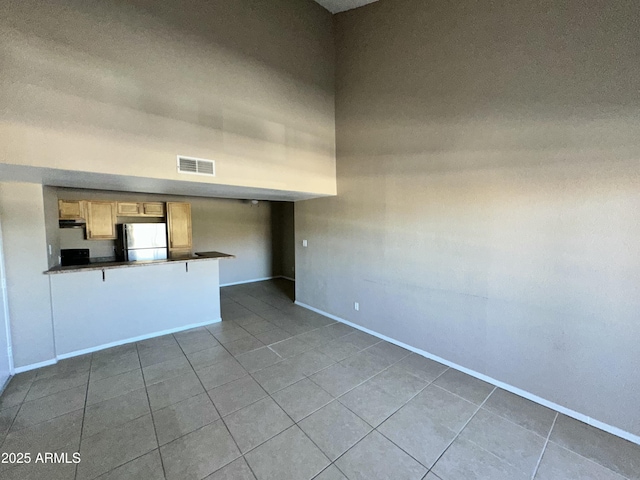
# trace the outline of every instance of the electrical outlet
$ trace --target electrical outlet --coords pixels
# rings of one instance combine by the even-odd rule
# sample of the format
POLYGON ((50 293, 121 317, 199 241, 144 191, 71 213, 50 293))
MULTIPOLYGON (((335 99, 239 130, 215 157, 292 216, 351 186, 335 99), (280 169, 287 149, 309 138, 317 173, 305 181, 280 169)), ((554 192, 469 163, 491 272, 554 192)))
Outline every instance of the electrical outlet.
POLYGON ((354 302, 354 310, 359 311, 359 302, 354 302))
POLYGON ((302 245, 303 247, 307 247, 308 245, 308 243, 306 239, 304 240, 302 240, 302 245))

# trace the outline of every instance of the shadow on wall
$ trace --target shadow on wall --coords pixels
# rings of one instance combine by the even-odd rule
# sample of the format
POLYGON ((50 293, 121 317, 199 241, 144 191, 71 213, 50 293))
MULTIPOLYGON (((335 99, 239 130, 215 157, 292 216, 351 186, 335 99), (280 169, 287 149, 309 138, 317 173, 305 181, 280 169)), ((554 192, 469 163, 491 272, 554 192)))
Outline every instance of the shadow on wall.
POLYGON ((294 207, 294 203, 290 202, 271 202, 272 214, 271 232, 273 249, 272 264, 273 276, 283 276, 291 279, 295 279, 295 250, 294 207))
POLYGON ((638 4, 579 3, 508 1, 490 2, 458 1, 387 0, 335 16, 337 43, 336 108, 338 197, 296 203, 296 234, 310 243, 297 254, 297 300, 640 436, 637 349, 630 339, 639 337, 640 285, 640 192, 640 137, 636 129, 640 118, 640 67, 636 61, 638 4))
MULTIPOLYGON (((333 47, 330 15, 315 3, 280 0, 273 2, 208 2, 201 0, 159 2, 133 1, 79 2, 68 0, 61 2, 30 1, 5 3, 0 9, 4 87, 2 92, 7 105, 2 118, 18 130, 30 125, 54 135, 76 136, 75 143, 86 142, 89 149, 59 139, 48 146, 64 150, 55 164, 38 163, 38 155, 17 161, 32 165, 125 174, 155 174, 174 179, 176 166, 157 162, 157 153, 201 152, 237 160, 219 173, 232 184, 247 179, 247 161, 257 170, 252 175, 276 181, 272 167, 290 167, 292 176, 306 174, 322 177, 335 174, 334 127, 333 47), (119 158, 119 149, 143 148, 135 157, 119 158), (110 148, 113 157, 100 166, 101 148, 110 148)), ((281 175, 280 187, 288 175, 281 175)))

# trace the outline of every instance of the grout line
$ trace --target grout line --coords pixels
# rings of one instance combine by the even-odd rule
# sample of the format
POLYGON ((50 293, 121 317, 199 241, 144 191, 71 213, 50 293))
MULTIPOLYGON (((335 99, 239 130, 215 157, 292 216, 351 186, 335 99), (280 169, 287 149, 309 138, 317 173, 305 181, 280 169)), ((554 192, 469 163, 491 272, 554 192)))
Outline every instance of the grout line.
MULTIPOLYGON (((87 384, 85 394, 85 398, 82 416, 80 431, 80 437, 78 447, 78 453, 80 454, 82 443, 84 427, 87 406, 88 400, 88 394, 91 381, 91 373, 93 361, 93 354, 91 354, 88 373, 87 384)), ((76 464, 74 471, 74 479, 77 479, 78 471, 78 464, 76 464)))
MULTIPOLYGON (((318 448, 321 453, 326 456, 323 451, 304 431, 298 424, 307 418, 326 406, 326 404, 315 410, 304 417, 297 422, 285 411, 279 405, 275 400, 272 395, 289 387, 296 384, 305 379, 309 380, 315 385, 322 390, 327 391, 319 385, 309 377, 319 372, 326 369, 336 365, 350 358, 371 348, 381 342, 379 341, 372 345, 370 345, 354 353, 339 361, 335 361, 333 358, 329 357, 334 363, 324 368, 317 371, 310 375, 304 375, 304 377, 296 382, 271 393, 265 391, 268 397, 278 405, 290 419, 293 423, 293 426, 297 426, 314 445, 318 448)), ((362 382, 356 385, 352 388, 345 392, 340 396, 336 397, 331 393, 327 392, 332 399, 328 404, 337 401, 338 403, 364 422, 367 426, 371 427, 371 430, 353 445, 333 461, 327 457, 329 461, 329 465, 322 470, 323 471, 330 466, 333 465, 340 471, 341 471, 335 463, 338 459, 374 431, 377 432, 377 428, 370 425, 367 421, 360 417, 357 413, 352 411, 349 407, 343 404, 339 400, 340 397, 345 395, 356 388, 370 380, 372 378, 378 375, 387 370, 398 363, 403 360, 406 356, 392 363, 379 372, 366 379, 362 382)), ((427 381, 426 385, 422 388, 414 395, 405 402, 389 416, 388 418, 394 414, 403 407, 416 396, 430 385, 438 378, 448 370, 447 368, 437 376, 433 379, 431 381, 427 381)), ((256 448, 260 447, 260 446, 273 438, 278 435, 291 428, 290 426, 288 428, 271 437, 247 452, 248 453, 256 448)), ((332 324, 321 326, 300 334, 294 335, 289 338, 295 338, 300 335, 323 328, 327 327, 332 324)), ((247 372, 250 377, 257 383, 262 387, 254 378, 253 374, 263 370, 265 370, 261 369, 255 372, 247 372)), ((311 351, 317 350, 323 345, 317 346, 311 345, 309 344, 310 349, 308 350, 311 351)), ((341 336, 333 339, 328 342, 334 341, 349 335, 357 332, 351 332, 346 335, 341 336)), ((304 352, 299 355, 301 355, 308 352, 304 352)), ((271 367, 271 366, 265 367, 265 369, 271 367)), ((276 306, 278 310, 282 310, 276 306)), ((271 345, 267 345, 268 349, 271 345)), ((287 358, 295 358, 297 356, 287 358)), ((426 466, 427 470, 428 474, 429 470, 426 466)), ((275 365, 282 362, 277 362, 275 365)), ((406 372, 412 375, 411 372, 406 372)), ((264 320, 269 321, 268 318, 264 320)), ((378 434, 382 435, 379 431, 378 434)), ((410 456, 406 451, 405 453, 410 456)), ((337 321, 333 323, 338 323, 337 321)), ((262 398, 267 398, 266 396, 262 398)), ((405 451, 401 449, 403 452, 405 451)), ((259 315, 258 313, 255 314, 259 315)), ((317 473, 320 474, 321 472, 317 473)))
MULTIPOLYGON (((222 466, 218 469, 210 473, 212 474, 225 467, 239 458, 243 458, 244 461, 247 465, 253 475, 257 478, 251 467, 244 457, 244 454, 238 444, 236 440, 233 436, 220 412, 211 398, 208 391, 200 378, 197 373, 190 359, 187 357, 179 343, 178 344, 180 348, 192 369, 193 372, 200 383, 204 391, 218 415, 220 420, 224 426, 229 436, 233 441, 240 455, 239 457, 235 458, 226 464, 222 466)), ((234 357, 225 346, 221 343, 216 339, 220 344, 224 350, 232 356, 235 361, 235 355, 234 357)), ((181 438, 193 432, 189 432, 188 434, 183 435, 177 438, 181 438)), ((194 430, 196 431, 204 427, 204 426, 194 430)), ((232 382, 228 382, 222 385, 225 385, 232 382)), ((208 333, 213 336, 211 332, 208 333)), ((215 420, 213 423, 218 420, 215 420)), ((241 366, 243 369, 245 368, 241 366)), ((174 439, 174 441, 178 439, 174 439)), ((154 426, 155 428, 155 421, 154 426)), ((165 476, 166 479, 166 473, 165 476)))
MULTIPOLYGON (((25 404, 41 400, 47 397, 82 387, 82 384, 53 393, 31 400, 26 400, 37 378, 37 373, 29 384, 29 388, 28 388, 24 398, 20 403, 11 407, 5 407, 8 408, 12 408, 19 407, 18 410, 13 418, 5 436, 2 442, 0 442, 0 446, 4 445, 7 437, 12 433, 11 430, 20 412, 25 404)), ((30 425, 28 425, 15 431, 15 432, 31 428, 35 426, 78 411, 81 409, 79 408, 73 411, 54 416, 30 425)), ((50 379, 58 374, 53 375, 44 379, 50 379)), ((42 368, 50 367, 52 364, 42 368)), ((87 389, 88 387, 88 379, 87 381, 87 389)), ((75 372, 78 373, 85 373, 83 372, 75 372)), ((86 396, 85 398, 85 405, 86 403, 86 396)))
MULTIPOLYGON (((311 381, 315 385, 322 390, 325 391, 323 387, 314 382, 310 377, 322 371, 338 364, 341 364, 354 356, 366 351, 370 354, 369 350, 377 344, 370 345, 365 348, 358 351, 339 361, 335 361, 331 356, 330 358, 334 363, 309 375, 304 374, 302 378, 293 383, 273 392, 270 393, 265 390, 266 396, 248 405, 241 407, 246 408, 266 398, 270 399, 278 405, 293 423, 293 424, 284 429, 246 452, 243 453, 240 449, 235 439, 231 433, 224 419, 215 405, 209 393, 202 382, 189 358, 187 356, 179 342, 177 342, 180 349, 187 360, 189 365, 194 373, 196 373, 197 378, 211 402, 219 417, 236 446, 239 452, 239 456, 234 459, 230 462, 224 465, 214 472, 214 473, 226 467, 231 463, 242 457, 248 467, 255 476, 255 474, 246 460, 245 455, 260 447, 277 436, 285 432, 295 426, 299 428, 312 443, 326 458, 326 455, 310 437, 300 428, 299 424, 304 420, 326 406, 326 404, 315 410, 296 422, 275 400, 273 396, 279 392, 296 384, 306 379, 311 381)), ((355 412, 341 402, 340 399, 357 388, 368 382, 373 378, 381 374, 387 370, 399 364, 404 359, 399 359, 363 381, 352 387, 338 397, 334 397, 333 394, 328 394, 332 397, 330 403, 336 401, 342 406, 364 421, 367 426, 371 426, 371 430, 353 445, 334 460, 328 459, 329 463, 322 471, 315 474, 317 476, 332 465, 333 465, 340 471, 339 467, 335 464, 338 460, 373 432, 374 430, 406 454, 412 458, 413 458, 410 454, 385 436, 382 432, 378 431, 378 428, 410 402, 412 400, 431 385, 448 393, 462 399, 467 402, 474 403, 438 385, 433 383, 450 369, 456 370, 452 368, 447 368, 429 382, 416 393, 384 419, 377 427, 373 427, 355 412)), ((277 365, 285 360, 293 359, 312 351, 319 351, 322 346, 327 344, 344 338, 349 335, 356 333, 357 332, 351 332, 346 335, 332 339, 319 346, 308 344, 309 349, 294 356, 287 357, 283 357, 270 347, 272 346, 285 341, 296 338, 302 335, 325 328, 333 324, 337 324, 341 322, 333 322, 332 324, 319 326, 307 331, 293 335, 291 337, 265 346, 281 358, 281 360, 275 364, 263 368, 254 372, 248 372, 246 368, 243 367, 249 377, 258 383, 263 390, 265 389, 256 381, 254 375, 267 368, 277 365)), ((451 446, 459 438, 461 434, 468 425, 477 415, 480 410, 484 410, 491 413, 512 424, 524 428, 516 423, 504 417, 499 414, 486 409, 485 405, 489 398, 494 394, 498 387, 494 387, 484 400, 475 410, 469 419, 465 423, 437 459, 433 463, 433 468, 451 446)), ((559 415, 556 411, 556 414, 548 434, 541 453, 535 468, 532 478, 533 479, 536 475, 550 439, 552 433, 559 415)), ((144 380, 144 373, 142 367, 137 342, 136 344, 136 351, 138 354, 138 361, 143 378, 144 386, 148 402, 152 421, 154 425, 154 431, 156 435, 156 440, 159 453, 160 449, 157 432, 155 429, 155 423, 153 413, 151 409, 150 401, 146 383, 144 380)), ((289 313, 284 306, 277 307, 263 301, 256 297, 257 291, 253 293, 243 293, 243 295, 257 299, 269 307, 269 311, 277 310, 288 316, 289 313)), ((87 392, 85 395, 85 404, 83 414, 81 429, 81 442, 83 430, 88 398, 88 391, 90 383, 91 369, 93 359, 93 355, 90 360, 89 377, 87 381, 87 392)), ((271 320, 263 317, 258 313, 253 311, 234 299, 229 298, 230 301, 245 308, 271 324, 271 320)), ((35 375, 28 388, 25 398, 26 399, 37 378, 37 375, 35 375)), ((238 363, 237 356, 230 353, 226 346, 218 341, 225 351, 230 354, 233 359, 238 363)), ((244 376, 217 386, 213 388, 217 388, 245 378, 244 376)), ((19 412, 25 402, 24 400, 20 403, 20 407, 16 413, 13 422, 17 417, 19 412)), ((425 465, 423 465, 427 470, 425 476, 429 474, 429 472, 433 473, 431 468, 425 465)), ((256 351, 256 349, 241 353, 238 356, 256 351)), ((162 455, 160 455, 163 470, 166 476, 162 455)), ((587 458, 569 449, 567 450, 583 458, 587 458)), ((586 459, 604 468, 608 468, 600 464, 589 459, 586 459)), ((171 441, 177 440, 193 432, 190 432, 171 441)), ((213 334, 207 328, 207 332, 203 332, 203 334, 209 332, 215 339, 215 335, 213 334)), ((304 325, 312 326, 313 319, 308 319, 312 322, 304 325)), ((194 430, 195 431, 212 424, 211 423, 194 430)), ((407 373, 416 376, 411 372, 403 368, 407 373)), ((244 327, 240 325, 236 325, 239 327, 246 331, 244 327)), ((126 464, 137 459, 132 459, 125 463, 126 464)), ((237 412, 242 409, 239 409, 227 415, 237 412)), ((255 337, 256 336, 248 332, 251 336, 255 337)), ((292 320, 298 317, 292 316, 292 320)), ((216 366, 217 362, 210 366, 216 366)), ((173 338, 177 340, 174 333, 173 338)), ((77 465, 75 475, 77 476, 77 465)), ((174 405, 181 402, 177 402, 171 405, 174 405)), ((145 452, 142 456, 150 452, 145 452)), ((299 320, 305 322, 307 320, 299 320)), ((120 465, 113 468, 118 468, 120 465)), ((201 368, 208 368, 209 366, 201 368)), ((542 438, 539 434, 535 433, 542 438)), ((216 419, 213 423, 219 419, 216 419)), ((420 461, 418 463, 422 465, 420 461)))
MULTIPOLYGON (((144 372, 141 362, 138 348, 138 344, 136 341, 136 353, 138 357, 138 361, 140 368, 142 378, 148 405, 149 407, 149 413, 153 426, 157 446, 158 454, 160 458, 161 465, 165 479, 166 479, 166 472, 162 455, 160 450, 160 446, 152 408, 151 407, 147 386, 145 379, 144 372)), ((144 454, 149 453, 148 451, 144 454)))
MULTIPOLYGON (((446 372, 446 370, 442 372, 432 380, 423 388, 406 402, 402 406, 396 410, 390 415, 374 429, 376 431, 385 438, 406 454, 412 458, 421 465, 427 469, 425 476, 430 472, 430 467, 424 464, 401 446, 396 443, 391 439, 386 436, 383 432, 377 429, 381 426, 394 415, 397 413, 411 401, 430 386, 442 388, 434 384, 435 380, 436 380, 446 372)), ((448 393, 453 393, 446 390, 444 390, 448 393)), ((452 394, 456 396, 458 395, 452 394)))
POLYGON ((428 467, 429 471, 436 466, 437 462, 441 459, 446 452, 458 438, 467 426, 480 410, 482 407, 497 388, 494 386, 493 390, 489 393, 483 402, 479 405, 475 411, 452 440, 438 457, 434 462, 432 466, 428 467))
POLYGON ((557 411, 552 424, 552 425, 549 431, 544 444, 541 452, 535 467, 532 474, 531 479, 532 480, 534 479, 537 473, 543 457, 545 451, 550 439, 550 437, 556 422, 559 414, 557 411))
MULTIPOLYGON (((293 424, 277 434, 267 439, 263 442, 251 449, 246 452, 242 453, 242 452, 238 446, 238 448, 241 452, 243 457, 243 459, 247 452, 248 453, 258 448, 265 443, 279 435, 285 431, 295 426, 308 438, 311 442, 327 459, 330 462, 325 469, 327 468, 334 463, 324 452, 304 431, 299 425, 299 422, 296 422, 278 403, 273 397, 272 395, 289 387, 305 379, 307 379, 311 381, 322 390, 325 391, 322 387, 316 384, 309 377, 309 376, 303 374, 303 378, 302 378, 295 382, 271 393, 267 392, 261 384, 257 381, 253 375, 254 374, 265 369, 275 365, 277 365, 283 362, 277 362, 277 363, 269 366, 264 369, 261 369, 255 372, 248 372, 245 367, 245 371, 247 371, 248 376, 250 376, 262 389, 266 394, 267 396, 242 408, 245 408, 258 402, 259 401, 264 399, 264 398, 268 398, 276 404, 285 414, 290 419, 293 424)), ((300 421, 304 420, 306 418, 316 412, 322 408, 323 408, 327 405, 323 405, 323 406, 306 416, 302 419, 300 421)), ((338 399, 328 392, 327 392, 332 398, 332 399, 329 403, 333 402, 334 401, 338 401, 336 400, 338 399)), ((255 477, 255 473, 251 468, 251 467, 248 462, 247 463, 245 458, 245 461, 251 470, 255 477)), ((310 349, 309 351, 317 349, 309 344, 310 349)), ((335 365, 340 362, 336 362, 329 366, 335 365)), ((289 338, 294 338, 298 335, 293 335, 293 336, 289 338)), ((290 358, 294 358, 298 355, 291 357, 287 357, 290 358)), ((280 356, 277 352, 273 352, 280 356)), ((365 350, 360 350, 358 353, 365 350)), ((240 410, 242 409, 237 409, 236 412, 240 410)), ((316 476, 321 473, 320 471, 316 476)), ((268 344, 266 348, 269 348, 268 344)), ((303 352, 301 355, 307 352, 303 352)), ((283 359, 282 361, 286 360, 287 359, 283 359)), ((320 328, 324 328, 322 327, 317 327, 320 328)), ((246 352, 244 353, 248 353, 250 352, 246 352)), ((314 374, 316 373, 318 372, 314 372, 314 374)), ((233 439, 233 435, 231 435, 232 437, 233 439)), ((337 465, 336 468, 338 468, 337 465)), ((312 329, 315 330, 317 329, 312 329)), ((306 333, 308 332, 303 332, 306 333)), ((289 339, 284 339, 287 340, 289 339)), ((234 358, 235 360, 235 355, 234 358)), ((235 438, 234 441, 235 443, 235 438)))

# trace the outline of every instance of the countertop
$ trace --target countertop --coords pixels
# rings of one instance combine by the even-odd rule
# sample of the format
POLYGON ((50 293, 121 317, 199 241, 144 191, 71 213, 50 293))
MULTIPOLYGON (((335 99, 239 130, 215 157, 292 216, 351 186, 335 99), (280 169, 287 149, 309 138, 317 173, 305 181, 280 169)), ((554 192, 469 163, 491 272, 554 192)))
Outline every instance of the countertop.
POLYGON ((55 274, 76 272, 81 271, 104 270, 108 269, 123 268, 146 266, 155 265, 178 262, 201 261, 223 259, 235 258, 235 255, 227 254, 221 252, 211 251, 209 252, 196 252, 194 256, 176 259, 157 260, 149 261, 121 262, 115 261, 92 263, 85 265, 62 266, 58 265, 42 273, 45 274, 55 274))

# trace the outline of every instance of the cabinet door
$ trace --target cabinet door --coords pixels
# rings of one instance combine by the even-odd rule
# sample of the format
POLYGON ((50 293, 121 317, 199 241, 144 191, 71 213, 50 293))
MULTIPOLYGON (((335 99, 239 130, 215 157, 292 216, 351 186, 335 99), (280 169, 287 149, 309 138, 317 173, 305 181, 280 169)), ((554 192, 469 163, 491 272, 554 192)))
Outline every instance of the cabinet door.
POLYGON ((117 202, 117 214, 123 216, 136 216, 141 213, 140 204, 135 202, 117 202))
POLYGON ((190 251, 192 247, 191 216, 191 209, 189 203, 180 203, 170 202, 166 204, 167 206, 167 219, 170 255, 174 249, 177 255, 179 249, 183 255, 186 250, 190 251))
POLYGON ((143 205, 143 214, 146 216, 164 217, 164 204, 157 202, 150 202, 152 203, 145 202, 143 205))
POLYGON ((91 201, 87 203, 87 219, 86 231, 87 239, 100 240, 116 238, 116 230, 115 226, 116 220, 116 202, 111 202, 91 201))
POLYGON ((84 204, 86 202, 77 200, 76 201, 58 200, 59 212, 59 219, 85 219, 84 204))

